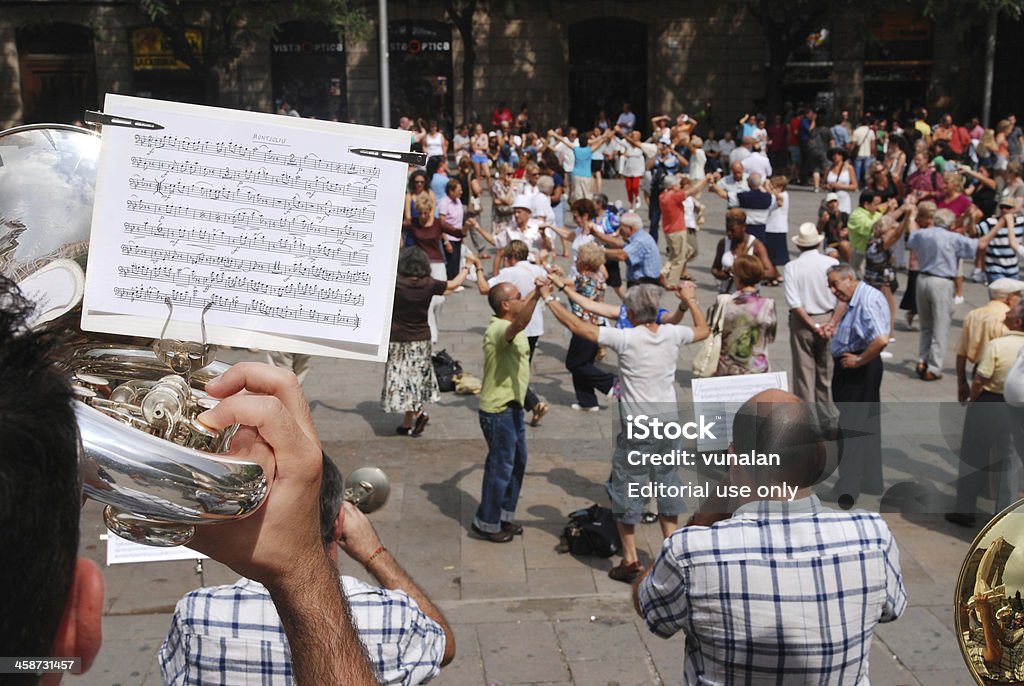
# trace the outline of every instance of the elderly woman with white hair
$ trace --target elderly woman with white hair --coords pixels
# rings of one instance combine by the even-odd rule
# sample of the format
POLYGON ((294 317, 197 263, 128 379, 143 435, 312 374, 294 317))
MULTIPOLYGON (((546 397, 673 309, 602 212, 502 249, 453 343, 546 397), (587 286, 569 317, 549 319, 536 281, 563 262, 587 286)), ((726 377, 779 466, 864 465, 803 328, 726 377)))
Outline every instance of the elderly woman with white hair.
MULTIPOLYGON (((623 419, 643 414, 667 421, 675 421, 676 404, 675 375, 680 346, 704 340, 710 332, 696 297, 696 286, 691 282, 682 283, 677 291, 680 312, 690 311, 694 322, 694 327, 658 323, 660 299, 663 289, 657 286, 645 284, 632 287, 626 292, 625 307, 633 328, 623 329, 597 326, 578 317, 553 297, 551 281, 538 281, 538 287, 552 314, 575 335, 614 351, 618 354, 621 393, 620 412, 623 419)), ((634 451, 665 454, 674 448, 671 441, 629 439, 621 432, 616 441, 609 492, 622 544, 623 561, 608 572, 611 579, 631 583, 641 572, 634 528, 641 520, 647 498, 628 495, 652 482, 665 486, 657 500, 662 534, 667 538, 678 526, 678 515, 685 509, 682 498, 663 495, 681 484, 675 466, 631 465, 627 457, 634 451)))

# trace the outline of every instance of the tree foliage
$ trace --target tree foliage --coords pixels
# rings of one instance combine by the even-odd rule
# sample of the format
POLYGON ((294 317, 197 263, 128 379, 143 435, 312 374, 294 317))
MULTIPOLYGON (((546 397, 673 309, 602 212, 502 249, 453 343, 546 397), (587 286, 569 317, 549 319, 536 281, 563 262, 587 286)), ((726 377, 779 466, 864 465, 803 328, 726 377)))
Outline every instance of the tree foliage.
POLYGON ((370 23, 366 8, 356 0, 296 0, 292 2, 277 0, 138 0, 140 9, 163 34, 177 59, 188 65, 191 71, 206 82, 207 99, 219 100, 219 81, 231 68, 244 51, 258 45, 267 43, 279 32, 282 21, 313 21, 325 24, 342 39, 359 40, 370 34, 370 23), (201 48, 188 40, 187 30, 197 26, 202 28, 204 38, 201 48))

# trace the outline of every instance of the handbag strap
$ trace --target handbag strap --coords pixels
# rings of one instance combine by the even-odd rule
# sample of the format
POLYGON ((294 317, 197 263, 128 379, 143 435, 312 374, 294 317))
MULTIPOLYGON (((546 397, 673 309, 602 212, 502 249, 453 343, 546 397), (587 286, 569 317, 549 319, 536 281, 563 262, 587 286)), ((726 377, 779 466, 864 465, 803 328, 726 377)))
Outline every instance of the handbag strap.
POLYGON ((724 309, 731 299, 731 295, 727 294, 720 294, 717 297, 710 316, 710 327, 712 334, 717 334, 721 332, 721 324, 724 314, 724 309))

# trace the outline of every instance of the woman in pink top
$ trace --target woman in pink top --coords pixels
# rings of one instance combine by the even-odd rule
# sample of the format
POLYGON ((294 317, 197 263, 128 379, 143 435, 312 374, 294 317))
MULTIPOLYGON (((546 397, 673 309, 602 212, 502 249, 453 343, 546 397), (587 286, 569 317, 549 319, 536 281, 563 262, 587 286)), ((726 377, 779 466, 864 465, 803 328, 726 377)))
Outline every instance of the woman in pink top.
MULTIPOLYGON (((963 177, 957 171, 947 171, 942 176, 944 188, 941 197, 936 197, 936 205, 938 209, 947 209, 953 212, 957 219, 953 227, 956 232, 972 237, 976 235, 975 224, 983 217, 982 213, 972 202, 970 196, 963 193, 963 177)), ((957 305, 963 302, 963 287, 962 262, 955 281, 955 294, 954 301, 957 305)), ((972 269, 973 263, 969 263, 972 269)))

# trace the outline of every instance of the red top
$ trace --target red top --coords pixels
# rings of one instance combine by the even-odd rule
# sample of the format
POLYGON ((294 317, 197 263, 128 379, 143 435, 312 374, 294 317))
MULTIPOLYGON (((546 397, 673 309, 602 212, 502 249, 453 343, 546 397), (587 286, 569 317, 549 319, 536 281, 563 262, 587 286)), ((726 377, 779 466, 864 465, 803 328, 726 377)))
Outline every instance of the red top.
POLYGON ((686 191, 679 190, 677 191, 666 191, 661 194, 659 200, 662 217, 662 226, 664 234, 670 234, 686 230, 685 215, 683 204, 687 196, 686 191))

